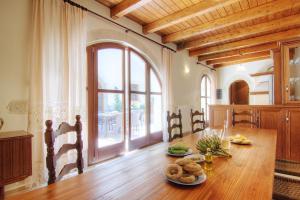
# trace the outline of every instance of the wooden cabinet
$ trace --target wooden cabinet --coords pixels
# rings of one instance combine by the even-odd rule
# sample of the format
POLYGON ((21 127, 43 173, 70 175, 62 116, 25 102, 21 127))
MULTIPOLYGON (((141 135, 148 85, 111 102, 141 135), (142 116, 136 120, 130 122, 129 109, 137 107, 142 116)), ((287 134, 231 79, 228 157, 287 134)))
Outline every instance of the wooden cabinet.
POLYGON ((285 135, 286 135, 284 130, 285 128, 285 122, 284 111, 280 108, 256 108, 256 112, 259 120, 259 127, 265 129, 276 129, 277 131, 277 136, 276 155, 277 159, 284 159, 285 151, 285 135))
POLYGON ((31 143, 32 135, 26 132, 22 131, 16 131, 14 132, 4 132, 0 133, 0 199, 3 199, 4 195, 4 185, 10 184, 24 179, 32 174, 32 156, 31 143))
POLYGON ((254 106, 245 105, 241 106, 235 105, 210 105, 210 127, 214 128, 218 128, 223 127, 224 121, 225 120, 229 121, 228 122, 231 126, 232 118, 231 112, 234 110, 238 111, 249 110, 254 113, 255 117, 258 117, 259 128, 268 129, 277 129, 276 159, 283 159, 300 161, 300 108, 298 107, 284 105, 254 106))

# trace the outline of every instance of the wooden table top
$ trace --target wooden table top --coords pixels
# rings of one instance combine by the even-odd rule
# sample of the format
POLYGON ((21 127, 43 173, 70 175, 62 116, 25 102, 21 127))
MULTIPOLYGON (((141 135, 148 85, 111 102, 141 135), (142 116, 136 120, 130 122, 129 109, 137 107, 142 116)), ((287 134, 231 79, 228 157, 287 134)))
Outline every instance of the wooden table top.
MULTIPOLYGON (((170 143, 161 143, 141 150, 120 158, 102 164, 90 171, 66 180, 23 194, 9 197, 8 199, 20 200, 39 199, 58 199, 62 200, 73 199, 124 199, 128 200, 139 199, 172 199, 185 199, 189 200, 198 199, 210 199, 214 200, 225 199, 252 199, 271 199, 272 195, 274 169, 275 163, 276 137, 276 130, 241 128, 229 130, 231 134, 235 134, 240 133, 252 140, 253 144, 249 146, 236 145, 232 144, 230 152, 233 156, 229 159, 221 158, 214 158, 212 173, 207 174, 208 178, 205 183, 197 186, 189 187, 185 187, 172 184, 167 181, 164 175, 164 170, 167 164, 173 162, 176 158, 166 156, 166 149, 170 143)), ((187 143, 196 151, 195 146, 197 139, 201 137, 201 134, 187 135, 182 139, 187 143)))

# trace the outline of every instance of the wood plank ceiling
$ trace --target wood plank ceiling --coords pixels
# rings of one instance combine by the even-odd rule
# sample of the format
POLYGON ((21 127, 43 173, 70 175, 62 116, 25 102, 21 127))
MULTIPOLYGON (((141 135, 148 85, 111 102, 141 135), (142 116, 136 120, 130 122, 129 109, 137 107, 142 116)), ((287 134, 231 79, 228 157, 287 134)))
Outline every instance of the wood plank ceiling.
POLYGON ((107 6, 111 9, 111 18, 116 19, 123 17, 127 17, 143 26, 143 30, 144 34, 157 33, 161 35, 164 43, 174 42, 177 46, 178 50, 187 49, 190 56, 197 56, 199 61, 205 61, 215 67, 225 66, 232 64, 262 59, 270 58, 270 50, 278 48, 279 42, 300 37, 300 0, 95 0, 107 6))

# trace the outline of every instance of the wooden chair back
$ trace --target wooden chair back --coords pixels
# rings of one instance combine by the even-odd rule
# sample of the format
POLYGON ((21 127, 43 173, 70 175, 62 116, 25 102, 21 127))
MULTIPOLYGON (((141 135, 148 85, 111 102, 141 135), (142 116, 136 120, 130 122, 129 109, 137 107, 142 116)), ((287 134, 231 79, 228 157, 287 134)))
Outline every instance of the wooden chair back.
POLYGON ((180 108, 178 114, 174 113, 170 114, 170 111, 167 111, 167 118, 168 128, 169 138, 169 142, 170 142, 174 139, 179 137, 183 137, 182 128, 182 118, 181 111, 180 108), (173 135, 172 130, 179 128, 179 134, 174 134, 173 135), (178 120, 178 123, 175 122, 178 120))
POLYGON ((56 182, 62 179, 64 175, 70 172, 72 169, 77 168, 79 174, 83 173, 83 168, 82 145, 82 138, 81 140, 82 125, 80 119, 80 115, 76 115, 76 122, 74 126, 72 126, 65 122, 61 123, 55 132, 52 128, 52 121, 47 119, 46 123, 45 142, 47 146, 47 152, 46 163, 48 171, 49 178, 48 179, 48 185, 56 182), (77 158, 76 162, 64 165, 60 172, 58 176, 56 176, 56 172, 55 170, 57 161, 62 155, 73 149, 77 149, 77 158), (56 154, 54 152, 54 147, 55 139, 59 136, 70 132, 76 132, 76 142, 73 144, 68 144, 70 143, 63 144, 56 154))
POLYGON ((236 112, 234 109, 232 112, 232 125, 233 127, 237 125, 238 124, 242 124, 247 125, 247 124, 251 127, 258 128, 259 123, 257 118, 255 116, 252 111, 247 110, 247 111, 236 112), (238 120, 237 121, 237 117, 241 118, 243 119, 238 120))
POLYGON ((204 130, 205 128, 204 111, 200 112, 197 109, 194 113, 193 110, 194 109, 191 109, 190 118, 191 116, 191 123, 192 133, 194 133, 204 130), (195 128, 196 125, 198 125, 198 128, 195 128))

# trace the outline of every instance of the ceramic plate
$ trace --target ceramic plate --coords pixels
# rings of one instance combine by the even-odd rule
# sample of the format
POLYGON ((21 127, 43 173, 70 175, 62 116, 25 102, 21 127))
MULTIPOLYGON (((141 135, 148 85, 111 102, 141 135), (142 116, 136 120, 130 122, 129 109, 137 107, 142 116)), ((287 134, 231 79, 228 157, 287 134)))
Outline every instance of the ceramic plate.
POLYGON ((188 152, 187 152, 184 154, 175 154, 169 153, 167 150, 167 155, 178 157, 183 157, 184 156, 191 155, 193 153, 192 149, 189 149, 188 152))
POLYGON ((191 154, 193 155, 188 155, 183 158, 189 158, 193 160, 198 163, 204 162, 205 160, 205 156, 200 154, 191 154))
POLYGON ((197 177, 196 181, 192 183, 189 184, 180 182, 176 180, 174 180, 167 178, 168 180, 169 181, 179 185, 191 186, 198 185, 206 181, 207 178, 205 174, 203 172, 203 175, 197 177))

